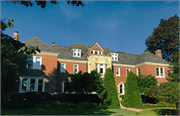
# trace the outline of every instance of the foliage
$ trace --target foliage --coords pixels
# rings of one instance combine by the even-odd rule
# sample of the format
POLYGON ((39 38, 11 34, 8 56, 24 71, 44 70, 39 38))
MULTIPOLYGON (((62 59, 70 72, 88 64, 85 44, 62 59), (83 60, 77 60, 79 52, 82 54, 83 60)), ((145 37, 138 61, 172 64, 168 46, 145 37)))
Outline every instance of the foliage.
POLYGON ((93 92, 97 92, 98 94, 102 92, 103 88, 102 84, 103 82, 101 78, 100 77, 100 73, 98 73, 98 72, 94 70, 90 72, 90 74, 86 72, 82 74, 82 71, 79 72, 74 74, 70 74, 70 79, 67 79, 65 83, 65 85, 66 91, 71 92, 75 92, 79 94, 87 94, 93 92))
POLYGON ((63 102, 72 103, 77 103, 75 104, 80 103, 84 102, 83 103, 85 102, 88 103, 93 103, 100 104, 100 102, 101 102, 99 97, 97 96, 99 95, 93 94, 57 94, 53 95, 53 96, 52 100, 55 101, 63 102))
POLYGON ((131 70, 129 73, 128 71, 128 73, 125 85, 125 92, 124 101, 124 105, 128 107, 132 107, 141 106, 142 104, 142 100, 140 95, 139 88, 137 83, 136 76, 131 70))
POLYGON ((168 61, 173 61, 171 62, 178 61, 179 57, 179 17, 177 15, 173 15, 175 16, 171 17, 167 20, 161 19, 159 26, 160 27, 155 28, 153 34, 149 37, 147 38, 145 43, 147 47, 146 51, 150 51, 151 53, 155 53, 156 50, 159 49, 162 51, 162 58, 168 61))
POLYGON ((152 85, 156 85, 157 84, 157 80, 154 76, 150 75, 146 76, 142 75, 135 76, 137 77, 137 82, 139 89, 140 93, 143 93, 143 91, 150 87, 152 85))
POLYGON ((7 22, 5 18, 4 20, 1 20, 1 64, 2 68, 1 73, 1 86, 3 99, 6 98, 13 87, 15 83, 15 79, 18 78, 18 73, 21 71, 25 71, 27 62, 27 56, 23 54, 31 55, 29 54, 36 54, 36 51, 40 52, 41 51, 37 48, 39 47, 26 47, 26 45, 25 44, 15 40, 11 37, 3 33, 7 27, 13 28, 13 19, 9 19, 7 22))
MULTIPOLYGON (((31 0, 25 1, 26 0, 21 1, 17 0, 11 0, 5 2, 9 2, 10 1, 11 3, 25 5, 26 7, 33 6, 33 2, 31 0)), ((84 2, 83 4, 81 0, 66 0, 68 4, 79 6, 80 4, 83 8, 85 6, 84 2)), ((39 6, 41 6, 41 8, 45 8, 47 4, 48 0, 44 0, 40 1, 39 0, 35 0, 36 4, 39 6)), ((56 1, 58 0, 50 0, 49 2, 52 4, 57 4, 60 3, 56 1)))
POLYGON ((151 88, 146 89, 145 94, 145 95, 156 98, 160 101, 169 103, 173 104, 172 103, 176 104, 176 109, 178 114, 179 112, 178 113, 179 105, 178 107, 179 101, 179 83, 175 82, 169 82, 165 83, 161 83, 160 86, 155 85, 150 87, 151 88))
POLYGON ((171 62, 169 67, 170 69, 170 71, 169 71, 167 80, 170 82, 179 82, 179 61, 177 62, 171 62))
POLYGON ((119 106, 119 103, 117 91, 115 83, 115 81, 112 70, 109 68, 108 68, 105 73, 104 80, 104 82, 103 87, 104 85, 104 90, 102 94, 103 104, 107 106, 119 106))

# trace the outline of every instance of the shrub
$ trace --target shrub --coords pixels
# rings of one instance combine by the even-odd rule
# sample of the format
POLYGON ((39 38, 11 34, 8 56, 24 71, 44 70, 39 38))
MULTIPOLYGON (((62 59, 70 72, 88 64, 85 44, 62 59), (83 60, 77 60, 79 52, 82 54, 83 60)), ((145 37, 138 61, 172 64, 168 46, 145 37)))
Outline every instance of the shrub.
POLYGON ((140 106, 142 105, 142 101, 139 90, 137 83, 136 76, 132 71, 130 71, 127 76, 126 82, 125 85, 125 92, 124 101, 124 105, 128 107, 133 107, 140 106))
POLYGON ((117 91, 115 83, 115 81, 112 70, 109 68, 108 68, 105 73, 104 82, 103 87, 104 85, 104 90, 102 95, 103 103, 104 105, 111 106, 119 106, 119 103, 117 91))
POLYGON ((137 81, 137 82, 139 89, 140 93, 142 93, 148 88, 152 85, 157 85, 157 80, 154 76, 150 75, 146 76, 142 75, 138 75, 137 77, 136 75, 137 81))
POLYGON ((124 99, 124 95, 120 95, 120 98, 124 99))

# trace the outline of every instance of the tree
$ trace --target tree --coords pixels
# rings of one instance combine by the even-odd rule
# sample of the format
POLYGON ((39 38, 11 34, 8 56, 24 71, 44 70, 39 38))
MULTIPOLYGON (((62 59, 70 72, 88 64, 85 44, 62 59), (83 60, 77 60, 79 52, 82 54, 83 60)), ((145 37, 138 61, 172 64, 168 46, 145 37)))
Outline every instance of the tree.
POLYGON ((102 83, 103 83, 101 77, 100 79, 100 74, 95 70, 94 70, 90 72, 90 74, 86 72, 82 74, 82 71, 80 71, 76 74, 75 72, 75 74, 71 74, 69 75, 70 79, 67 79, 65 83, 65 85, 66 91, 71 92, 75 92, 81 94, 85 94, 93 92, 97 92, 98 94, 102 92, 103 88, 102 83))
POLYGON ((112 70, 109 68, 108 68, 105 73, 104 80, 104 85, 103 83, 104 88, 103 95, 102 93, 103 104, 109 106, 119 106, 119 103, 117 91, 115 83, 115 81, 112 70))
POLYGON ((179 62, 171 62, 169 67, 170 69, 170 71, 169 71, 167 80, 170 82, 179 82, 179 62))
POLYGON ((171 17, 167 20, 161 19, 159 26, 160 27, 155 28, 153 34, 149 37, 147 38, 145 43, 147 47, 146 51, 149 51, 154 54, 157 49, 161 49, 162 53, 162 58, 168 61, 174 62, 175 61, 177 62, 179 59, 179 17, 177 15, 173 15, 175 16, 171 17))
POLYGON ((142 100, 140 95, 139 88, 137 83, 136 76, 131 70, 129 73, 128 71, 128 73, 125 85, 125 92, 123 104, 124 105, 128 107, 132 107, 141 106, 142 104, 142 100))
MULTIPOLYGON (((10 2, 15 4, 19 4, 24 5, 27 7, 32 6, 34 5, 32 1, 30 0, 24 1, 26 0, 21 1, 17 0, 10 0, 5 2, 8 2, 6 3, 10 2)), ((83 8, 85 6, 84 2, 83 4, 81 0, 66 0, 68 4, 79 6, 80 4, 83 8)), ((41 6, 41 8, 45 8, 48 0, 44 0, 38 1, 40 0, 35 0, 36 4, 39 6, 41 6)), ((49 2, 52 4, 57 4, 60 3, 56 1, 58 0, 50 0, 49 2)))
POLYGON ((1 20, 1 64, 2 68, 1 73, 1 82, 2 96, 3 98, 7 98, 7 97, 11 91, 15 83, 15 79, 18 78, 18 73, 26 70, 27 61, 27 55, 28 55, 32 54, 36 54, 36 51, 41 51, 37 48, 39 47, 26 47, 26 45, 25 44, 15 40, 11 37, 3 33, 6 28, 8 27, 13 28, 13 19, 9 19, 7 22, 5 18, 4 20, 1 20), (26 55, 24 54, 28 54, 26 55))
POLYGON ((143 91, 150 87, 152 85, 156 85, 157 84, 157 80, 154 76, 150 75, 146 76, 142 75, 138 75, 137 77, 136 75, 137 82, 139 89, 140 93, 143 93, 143 91))
POLYGON ((179 83, 177 82, 168 82, 166 83, 161 83, 160 86, 156 85, 151 86, 151 87, 146 89, 144 93, 147 96, 152 97, 158 99, 158 101, 162 101, 170 103, 172 103, 176 104, 177 112, 178 114, 179 108, 178 110, 179 105, 178 107, 179 101, 179 83))

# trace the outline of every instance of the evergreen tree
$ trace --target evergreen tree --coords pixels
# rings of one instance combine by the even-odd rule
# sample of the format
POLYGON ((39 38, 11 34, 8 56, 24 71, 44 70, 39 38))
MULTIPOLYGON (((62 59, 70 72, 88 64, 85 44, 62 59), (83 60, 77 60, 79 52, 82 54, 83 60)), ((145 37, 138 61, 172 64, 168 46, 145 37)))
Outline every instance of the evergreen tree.
POLYGON ((108 68, 105 73, 104 82, 103 86, 104 88, 103 94, 102 96, 103 100, 103 104, 109 106, 119 106, 119 103, 117 91, 115 83, 115 81, 112 70, 109 68, 108 68))
POLYGON ((123 105, 129 107, 134 107, 142 105, 142 100, 140 95, 139 88, 137 82, 136 75, 131 71, 130 71, 127 76, 126 82, 125 85, 125 94, 123 102, 123 105))

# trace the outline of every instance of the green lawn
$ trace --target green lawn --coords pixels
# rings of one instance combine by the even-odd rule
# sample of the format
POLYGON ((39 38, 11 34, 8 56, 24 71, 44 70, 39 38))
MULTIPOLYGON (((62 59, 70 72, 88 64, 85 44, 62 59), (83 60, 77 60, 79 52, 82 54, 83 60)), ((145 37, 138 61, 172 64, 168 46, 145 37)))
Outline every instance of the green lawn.
POLYGON ((74 109, 70 108, 55 108, 57 109, 51 108, 32 108, 28 109, 24 109, 8 110, 3 110, 1 111, 2 115, 136 115, 137 112, 127 110, 123 109, 112 109, 96 108, 72 108, 74 109))
POLYGON ((155 108, 143 109, 143 111, 137 113, 137 115, 175 115, 176 113, 176 112, 175 108, 164 107, 162 108, 155 108))

